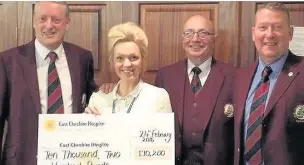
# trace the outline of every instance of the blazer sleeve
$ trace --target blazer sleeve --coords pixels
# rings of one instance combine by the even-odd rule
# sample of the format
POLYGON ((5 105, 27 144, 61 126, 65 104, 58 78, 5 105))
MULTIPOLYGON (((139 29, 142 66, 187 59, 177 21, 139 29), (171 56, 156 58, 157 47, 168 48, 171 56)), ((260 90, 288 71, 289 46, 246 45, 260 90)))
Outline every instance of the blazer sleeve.
MULTIPOLYGON (((2 148, 2 141, 4 134, 4 129, 5 121, 7 117, 9 109, 8 88, 7 76, 5 70, 4 66, 4 62, 2 58, 0 53, 0 151, 2 148)), ((2 153, 1 155, 0 153, 0 159, 1 157, 2 153)))
POLYGON ((162 88, 163 86, 163 76, 161 71, 160 69, 157 73, 155 81, 155 86, 162 88))
POLYGON ((95 84, 94 77, 94 73, 93 58, 91 52, 88 52, 89 57, 88 58, 87 62, 86 75, 86 103, 90 102, 89 101, 89 99, 93 92, 97 89, 97 85, 95 84))
POLYGON ((159 95, 157 101, 157 112, 172 112, 172 109, 170 101, 169 95, 165 89, 161 88, 158 89, 160 89, 159 91, 159 95))

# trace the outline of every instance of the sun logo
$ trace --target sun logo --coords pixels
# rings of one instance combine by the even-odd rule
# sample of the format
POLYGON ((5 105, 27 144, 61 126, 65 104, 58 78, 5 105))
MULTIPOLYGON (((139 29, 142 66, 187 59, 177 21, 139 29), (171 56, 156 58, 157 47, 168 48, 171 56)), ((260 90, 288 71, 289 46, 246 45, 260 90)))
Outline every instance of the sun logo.
POLYGON ((56 128, 56 120, 46 120, 44 123, 44 129, 49 132, 53 132, 56 128))

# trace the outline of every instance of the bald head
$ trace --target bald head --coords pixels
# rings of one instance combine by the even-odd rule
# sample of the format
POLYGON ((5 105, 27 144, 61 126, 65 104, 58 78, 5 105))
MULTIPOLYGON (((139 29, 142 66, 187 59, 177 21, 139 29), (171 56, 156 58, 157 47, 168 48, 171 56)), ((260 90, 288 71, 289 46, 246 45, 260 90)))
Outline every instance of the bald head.
POLYGON ((194 15, 187 20, 184 25, 183 40, 182 45, 183 43, 183 48, 185 51, 186 56, 191 60, 193 64, 197 66, 201 64, 206 60, 212 56, 214 51, 215 46, 215 42, 214 27, 212 22, 208 19, 200 15, 194 15))
POLYGON ((198 30, 203 29, 209 32, 214 33, 214 26, 212 22, 208 19, 200 15, 195 15, 191 17, 185 22, 184 26, 184 30, 191 29, 198 30))

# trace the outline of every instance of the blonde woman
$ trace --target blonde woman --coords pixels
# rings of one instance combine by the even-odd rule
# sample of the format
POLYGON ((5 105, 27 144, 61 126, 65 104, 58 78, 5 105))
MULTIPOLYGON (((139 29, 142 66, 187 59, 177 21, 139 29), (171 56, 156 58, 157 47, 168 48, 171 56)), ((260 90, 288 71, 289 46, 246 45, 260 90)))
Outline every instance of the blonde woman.
POLYGON ((169 96, 166 90, 153 86, 142 81, 141 76, 144 71, 144 62, 147 55, 148 41, 146 35, 140 27, 133 23, 129 22, 127 23, 120 24, 111 28, 108 34, 108 38, 109 60, 111 65, 120 79, 119 81, 115 86, 112 92, 106 94, 100 91, 92 94, 88 106, 85 111, 87 113, 100 114, 123 113, 139 113, 172 112, 169 96))

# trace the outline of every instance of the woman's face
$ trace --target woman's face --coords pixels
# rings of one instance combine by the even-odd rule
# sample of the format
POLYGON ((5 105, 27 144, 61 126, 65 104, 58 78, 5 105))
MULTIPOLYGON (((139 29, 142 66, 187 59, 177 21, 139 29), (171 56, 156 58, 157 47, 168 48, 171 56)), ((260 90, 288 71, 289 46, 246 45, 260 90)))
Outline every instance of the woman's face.
POLYGON ((115 71, 119 78, 123 81, 136 81, 140 79, 140 74, 142 70, 142 57, 140 51, 140 50, 137 44, 133 42, 120 42, 122 43, 117 43, 114 48, 113 60, 113 64, 115 71))

